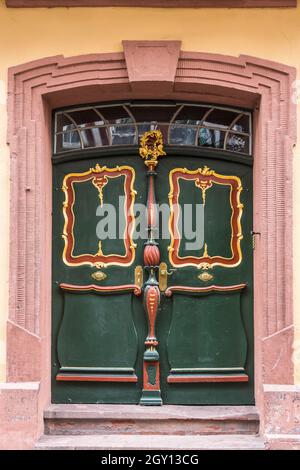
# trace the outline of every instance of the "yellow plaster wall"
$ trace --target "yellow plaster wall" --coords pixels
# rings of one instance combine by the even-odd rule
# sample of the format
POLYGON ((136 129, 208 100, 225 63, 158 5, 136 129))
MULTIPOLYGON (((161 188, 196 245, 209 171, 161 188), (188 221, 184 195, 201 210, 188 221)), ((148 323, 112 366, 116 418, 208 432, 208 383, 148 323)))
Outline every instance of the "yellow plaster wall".
MULTIPOLYGON (((5 379, 5 321, 7 316, 8 294, 8 274, 9 160, 8 149, 5 142, 6 126, 6 110, 5 97, 7 71, 8 67, 43 57, 61 54, 68 56, 96 52, 113 52, 122 50, 121 43, 123 39, 157 40, 180 39, 184 50, 209 52, 231 55, 247 54, 285 63, 296 67, 300 79, 300 6, 296 9, 157 9, 131 8, 92 8, 18 9, 6 9, 4 0, 0 0, 0 225, 1 229, 0 294, 0 381, 5 379)), ((300 145, 295 149, 294 172, 294 301, 294 312, 297 330, 295 358, 297 358, 295 369, 296 382, 300 384, 300 287, 300 187, 300 145)), ((300 97, 298 101, 300 113, 300 97)), ((300 123, 298 133, 300 137, 300 123)))

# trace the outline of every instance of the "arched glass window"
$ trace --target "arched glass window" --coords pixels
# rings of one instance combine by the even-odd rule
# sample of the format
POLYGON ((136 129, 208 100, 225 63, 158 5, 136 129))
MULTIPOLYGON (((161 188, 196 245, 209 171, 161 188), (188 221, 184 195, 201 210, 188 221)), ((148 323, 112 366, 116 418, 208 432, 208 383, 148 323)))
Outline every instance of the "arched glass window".
POLYGON ((165 145, 210 148, 247 155, 252 154, 251 112, 223 107, 186 103, 160 103, 130 102, 126 103, 109 104, 67 109, 55 112, 55 132, 54 153, 57 154, 84 149, 118 146, 131 146, 138 145, 140 136, 146 131, 158 129, 162 131, 165 145))

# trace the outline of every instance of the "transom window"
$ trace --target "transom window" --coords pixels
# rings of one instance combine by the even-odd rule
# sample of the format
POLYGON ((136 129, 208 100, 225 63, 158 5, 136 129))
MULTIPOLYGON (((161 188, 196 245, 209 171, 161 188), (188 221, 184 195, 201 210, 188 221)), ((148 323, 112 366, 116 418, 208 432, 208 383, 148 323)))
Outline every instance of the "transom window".
POLYGON ((247 155, 251 155, 252 150, 251 113, 235 109, 201 104, 179 103, 150 103, 131 102, 119 104, 99 105, 77 108, 72 108, 61 111, 55 112, 55 132, 54 153, 58 154, 77 150, 117 146, 138 146, 140 136, 146 131, 158 129, 162 131, 165 145, 210 148, 247 155))

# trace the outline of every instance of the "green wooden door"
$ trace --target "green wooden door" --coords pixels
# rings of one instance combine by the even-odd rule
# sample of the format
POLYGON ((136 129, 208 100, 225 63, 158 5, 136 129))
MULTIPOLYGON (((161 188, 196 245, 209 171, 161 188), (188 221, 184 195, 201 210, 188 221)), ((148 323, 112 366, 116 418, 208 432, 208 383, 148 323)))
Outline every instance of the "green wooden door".
POLYGON ((167 289, 162 297, 161 308, 157 321, 157 334, 159 341, 162 398, 164 403, 173 404, 249 404, 254 402, 253 385, 253 341, 252 228, 252 167, 240 163, 214 158, 193 157, 182 154, 160 160, 157 173, 157 200, 170 202, 171 214, 169 230, 171 234, 170 240, 160 239, 161 260, 167 262, 169 272, 167 289), (192 246, 190 234, 185 227, 185 219, 189 219, 191 212, 194 216, 192 227, 199 237, 192 246), (203 204, 203 211, 197 222, 195 207, 199 202, 203 204), (182 223, 179 227, 180 219, 176 204, 181 208, 182 223))
POLYGON ((107 157, 83 158, 78 161, 60 162, 53 167, 53 291, 52 352, 52 401, 59 403, 138 403, 141 391, 141 376, 143 344, 146 329, 142 303, 139 298, 141 291, 135 283, 135 267, 142 264, 142 244, 135 245, 133 239, 133 205, 146 197, 145 181, 140 176, 144 171, 142 162, 137 157, 107 157), (117 211, 110 221, 116 233, 98 239, 99 223, 103 222, 102 232, 109 231, 112 227, 105 225, 105 207, 113 207, 117 211))
MULTIPOLYGON (((162 401, 167 404, 253 404, 253 349, 252 220, 252 168, 244 163, 204 155, 190 156, 185 153, 175 155, 167 151, 167 156, 160 159, 155 182, 157 203, 169 206, 167 237, 160 229, 157 240, 160 251, 160 261, 167 263, 169 273, 167 289, 160 292, 160 304, 156 321, 160 370, 159 379, 162 401), (178 225, 178 203, 183 211, 195 213, 197 204, 204 206, 200 222, 193 218, 193 228, 200 238, 191 248, 184 229, 178 225), (203 228, 203 236, 198 235, 203 228)), ((104 157, 102 153, 95 157, 57 163, 53 168, 53 311, 52 334, 52 401, 64 403, 139 403, 143 386, 143 354, 148 325, 135 271, 137 266, 143 266, 144 239, 133 239, 133 211, 137 203, 147 204, 147 181, 145 165, 137 154, 104 157), (116 237, 98 239, 99 207, 105 203, 116 207, 116 237)))

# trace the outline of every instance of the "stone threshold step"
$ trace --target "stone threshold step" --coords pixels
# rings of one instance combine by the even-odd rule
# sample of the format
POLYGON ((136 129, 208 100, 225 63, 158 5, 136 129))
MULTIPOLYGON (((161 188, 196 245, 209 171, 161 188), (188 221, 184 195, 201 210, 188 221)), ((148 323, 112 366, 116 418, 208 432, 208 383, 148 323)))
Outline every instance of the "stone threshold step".
POLYGON ((44 411, 44 419, 132 419, 136 420, 141 419, 153 420, 170 419, 209 420, 217 420, 221 421, 229 419, 232 420, 259 420, 259 415, 256 406, 193 406, 171 405, 165 405, 161 407, 156 407, 133 405, 118 405, 96 404, 50 404, 44 411))
POLYGON ((232 407, 226 406, 179 406, 145 407, 133 405, 51 405, 44 411, 45 434, 57 435, 116 434, 168 434, 173 435, 228 434, 257 434, 259 430, 259 416, 255 407, 251 406, 232 407))
POLYGON ((209 435, 195 436, 153 435, 123 435, 125 434, 111 435, 86 435, 82 436, 70 435, 61 436, 51 435, 43 435, 36 444, 35 448, 38 450, 119 450, 123 451, 132 450, 217 450, 264 450, 265 446, 263 441, 259 436, 247 435, 209 435))

